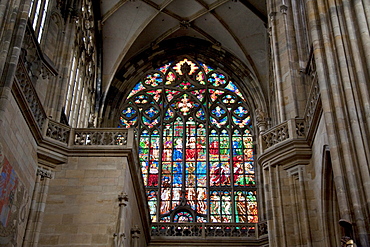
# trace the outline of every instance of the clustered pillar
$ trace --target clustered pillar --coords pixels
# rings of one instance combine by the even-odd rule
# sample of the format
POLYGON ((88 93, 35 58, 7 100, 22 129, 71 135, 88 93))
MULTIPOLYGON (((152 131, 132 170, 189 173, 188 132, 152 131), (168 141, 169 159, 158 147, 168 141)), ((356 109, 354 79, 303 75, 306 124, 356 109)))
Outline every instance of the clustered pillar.
POLYGON ((44 215, 45 205, 48 193, 49 186, 49 182, 53 177, 53 172, 42 167, 38 167, 36 176, 36 180, 32 198, 31 207, 26 228, 26 232, 24 238, 23 245, 24 247, 33 246, 37 246, 38 244, 40 233, 44 215))

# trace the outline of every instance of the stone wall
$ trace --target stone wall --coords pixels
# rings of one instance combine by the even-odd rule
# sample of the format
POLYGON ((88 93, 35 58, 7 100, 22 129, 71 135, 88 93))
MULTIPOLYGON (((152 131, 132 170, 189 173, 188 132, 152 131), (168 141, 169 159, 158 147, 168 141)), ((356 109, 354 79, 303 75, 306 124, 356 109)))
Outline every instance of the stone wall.
POLYGON ((337 210, 338 205, 335 190, 333 178, 333 172, 330 161, 330 150, 328 144, 327 132, 324 118, 322 117, 319 122, 315 139, 312 146, 312 157, 310 166, 307 172, 307 178, 310 182, 307 188, 309 219, 313 224, 311 230, 313 244, 318 245, 324 243, 325 246, 340 246, 340 241, 342 234, 339 223, 340 216, 337 210))
POLYGON ((0 143, 2 146, 2 154, 3 160, 0 169, 1 174, 0 183, 1 196, 0 203, 0 246, 9 246, 12 244, 22 243, 23 236, 25 231, 35 181, 37 165, 37 155, 36 151, 37 147, 36 143, 26 123, 14 98, 10 95, 7 101, 2 101, 8 105, 0 115, 0 143))
MULTIPOLYGON (((132 246, 131 229, 137 225, 141 230, 143 228, 130 172, 128 165, 128 161, 126 157, 69 157, 67 163, 61 166, 55 173, 55 178, 49 182, 49 194, 46 202, 45 215, 41 231, 39 246, 114 246, 114 242, 118 239, 123 240, 124 246, 132 246), (124 205, 120 205, 118 196, 121 192, 127 194, 127 201, 123 201, 124 205), (122 207, 124 216, 123 223, 119 231, 119 223, 120 207, 122 207), (120 238, 123 232, 125 238, 120 238), (117 237, 113 236, 117 233, 117 237)), ((146 246, 146 240, 141 233, 139 246, 146 246)))

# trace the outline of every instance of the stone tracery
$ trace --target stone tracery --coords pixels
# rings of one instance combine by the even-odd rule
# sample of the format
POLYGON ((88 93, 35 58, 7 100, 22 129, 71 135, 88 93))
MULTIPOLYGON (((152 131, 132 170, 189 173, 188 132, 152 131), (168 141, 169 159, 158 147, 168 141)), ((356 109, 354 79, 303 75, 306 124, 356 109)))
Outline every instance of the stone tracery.
POLYGON ((193 222, 254 223, 258 222, 253 157, 253 147, 252 128, 249 111, 243 96, 234 83, 222 72, 203 64, 186 58, 181 61, 167 64, 155 71, 147 73, 143 80, 137 83, 127 97, 127 103, 123 107, 120 119, 120 126, 126 128, 135 127, 139 134, 139 148, 140 161, 147 192, 152 221, 165 222, 193 222))

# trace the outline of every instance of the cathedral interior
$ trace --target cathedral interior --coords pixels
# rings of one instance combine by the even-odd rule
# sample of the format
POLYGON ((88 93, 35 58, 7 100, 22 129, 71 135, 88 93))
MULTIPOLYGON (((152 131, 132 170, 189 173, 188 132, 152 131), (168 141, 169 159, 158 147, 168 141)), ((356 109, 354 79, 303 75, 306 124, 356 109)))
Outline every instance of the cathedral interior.
POLYGON ((370 246, 370 0, 39 0, 6 0, 0 3, 0 246, 80 246, 146 247, 231 246, 291 247, 336 246, 370 246))

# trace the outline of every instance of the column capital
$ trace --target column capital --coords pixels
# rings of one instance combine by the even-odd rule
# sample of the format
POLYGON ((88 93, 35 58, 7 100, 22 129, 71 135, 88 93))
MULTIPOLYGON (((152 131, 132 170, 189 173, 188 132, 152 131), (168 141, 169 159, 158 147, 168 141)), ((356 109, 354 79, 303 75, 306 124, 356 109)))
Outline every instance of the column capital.
POLYGON ((48 170, 42 167, 38 167, 37 170, 37 176, 41 176, 41 178, 47 178, 52 179, 53 177, 53 172, 50 170, 48 170))
POLYGON ((287 14, 288 6, 284 4, 280 6, 280 11, 281 13, 286 15, 287 14))
POLYGON ((128 202, 128 195, 126 193, 122 192, 118 195, 119 204, 121 207, 121 205, 125 206, 127 205, 126 202, 128 202))
POLYGON ((276 17, 277 12, 273 11, 269 13, 268 16, 269 16, 271 21, 274 20, 275 16, 276 17))
POLYGON ((138 225, 134 225, 133 229, 132 227, 131 229, 131 233, 133 238, 139 238, 140 230, 139 226, 138 225))

